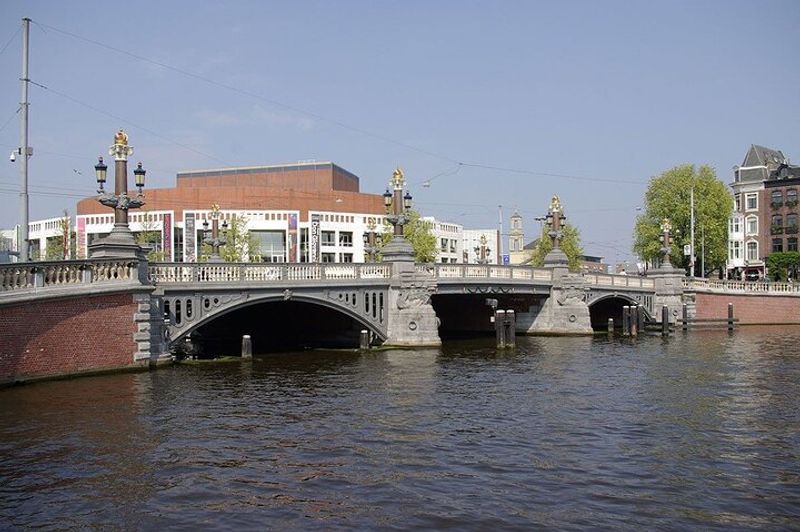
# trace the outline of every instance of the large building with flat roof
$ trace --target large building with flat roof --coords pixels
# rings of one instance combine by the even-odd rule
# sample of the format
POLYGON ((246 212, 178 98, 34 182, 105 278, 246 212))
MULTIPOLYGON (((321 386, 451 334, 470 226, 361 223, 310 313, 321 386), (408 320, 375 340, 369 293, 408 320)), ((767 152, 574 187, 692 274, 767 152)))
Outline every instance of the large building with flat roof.
MULTIPOLYGON (((203 224, 210 216, 213 204, 219 205, 221 221, 230 221, 234 216, 246 218, 247 229, 259 242, 259 255, 254 259, 272 262, 350 262, 362 260, 364 253, 363 235, 373 223, 380 229, 385 212, 381 194, 366 194, 359 191, 359 177, 331 162, 307 162, 294 164, 187 171, 178 173, 175 188, 145 189, 146 206, 130 213, 131 230, 146 231, 160 235, 153 243, 163 254, 164 260, 195 262, 201 251, 203 224)), ((113 213, 93 198, 85 198, 78 203, 76 222, 77 254, 79 258, 88 256, 88 246, 96 239, 110 232, 113 226, 113 213)))

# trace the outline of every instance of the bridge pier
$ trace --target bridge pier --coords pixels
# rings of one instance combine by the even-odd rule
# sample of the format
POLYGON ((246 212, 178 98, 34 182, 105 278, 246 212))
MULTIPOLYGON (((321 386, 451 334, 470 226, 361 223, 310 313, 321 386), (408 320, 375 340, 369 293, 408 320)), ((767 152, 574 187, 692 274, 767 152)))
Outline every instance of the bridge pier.
POLYGON ((526 334, 559 335, 586 335, 593 334, 589 310, 585 295, 586 287, 586 281, 582 275, 559 272, 559 276, 554 278, 550 296, 539 304, 532 305, 527 312, 517 314, 517 330, 526 334))
MULTIPOLYGON (((650 271, 648 276, 654 280, 654 293, 653 308, 658 309, 666 306, 668 310, 667 314, 669 319, 669 323, 674 324, 680 315, 683 303, 684 295, 683 281, 685 274, 683 270, 674 268, 668 263, 665 267, 658 268, 650 271)), ((654 316, 660 323, 663 319, 663 312, 659 315, 657 312, 654 316)))
POLYGON ((417 273, 415 263, 403 261, 392 263, 392 273, 388 295, 388 305, 387 338, 383 345, 388 346, 417 347, 435 347, 441 345, 441 340, 438 332, 439 320, 431 304, 431 296, 436 290, 436 281, 429 276, 417 273))

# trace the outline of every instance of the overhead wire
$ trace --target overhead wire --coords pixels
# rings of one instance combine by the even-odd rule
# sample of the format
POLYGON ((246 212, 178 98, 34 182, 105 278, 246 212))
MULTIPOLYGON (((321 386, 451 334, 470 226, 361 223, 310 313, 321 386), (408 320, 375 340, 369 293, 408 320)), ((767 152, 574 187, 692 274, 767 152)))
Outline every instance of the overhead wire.
POLYGON ((439 177, 455 174, 463 167, 468 167, 513 173, 587 181, 644 185, 641 181, 607 178, 602 178, 543 172, 478 163, 469 163, 461 161, 448 155, 423 148, 334 119, 325 116, 242 88, 227 84, 205 76, 159 61, 59 28, 46 24, 37 22, 38 25, 75 39, 160 67, 203 82, 307 116, 317 121, 329 123, 341 128, 348 130, 436 158, 450 162, 458 166, 454 172, 444 172, 431 178, 421 180, 422 184, 429 183, 439 177))
POLYGON ((211 159, 224 164, 229 164, 228 162, 215 156, 211 155, 169 138, 141 125, 135 123, 129 120, 109 112, 105 111, 62 92, 31 80, 30 83, 33 85, 43 89, 91 110, 127 124, 173 144, 187 150, 211 159))

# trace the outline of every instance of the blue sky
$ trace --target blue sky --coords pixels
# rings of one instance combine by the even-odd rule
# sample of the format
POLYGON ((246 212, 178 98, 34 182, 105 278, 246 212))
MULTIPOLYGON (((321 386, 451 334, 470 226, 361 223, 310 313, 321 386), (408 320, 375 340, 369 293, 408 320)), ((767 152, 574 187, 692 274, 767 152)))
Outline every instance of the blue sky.
MULTIPOLYGON (((629 258, 633 222, 650 177, 681 163, 710 164, 726 184, 752 142, 776 148, 800 161, 800 72, 796 62, 800 1, 613 2, 587 1, 541 2, 374 1, 297 2, 187 1, 114 3, 4 0, 0 10, 0 148, 10 151, 19 144, 20 19, 31 17, 31 80, 45 87, 30 87, 30 138, 36 152, 30 163, 31 219, 57 216, 64 208, 74 213, 77 197, 94 194, 93 164, 111 142, 115 129, 125 127, 152 188, 173 186, 177 170, 284 163, 312 159, 333 161, 360 176, 362 192, 382 193, 396 165, 404 167, 417 206, 423 213, 474 228, 498 227, 498 205, 506 218, 516 209, 525 217, 526 237, 533 238, 552 194, 559 194, 569 219, 579 227, 586 252, 604 256, 609 263, 629 258)), ((0 227, 12 227, 18 220, 19 167, 4 160, 0 167, 0 227)))

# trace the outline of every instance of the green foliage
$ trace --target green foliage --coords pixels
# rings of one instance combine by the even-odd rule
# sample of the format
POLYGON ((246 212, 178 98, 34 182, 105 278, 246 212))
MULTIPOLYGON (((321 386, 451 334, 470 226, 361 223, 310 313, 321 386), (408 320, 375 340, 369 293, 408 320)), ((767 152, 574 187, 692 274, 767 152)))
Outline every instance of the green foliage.
POLYGON ((790 276, 795 281, 800 270, 800 252, 773 252, 768 255, 767 260, 767 265, 769 273, 769 278, 774 281, 786 281, 790 276))
POLYGON ((691 243, 691 191, 694 186, 695 220, 695 243, 696 269, 701 266, 701 234, 704 234, 705 246, 704 260, 706 273, 717 268, 724 268, 727 257, 728 223, 733 208, 732 199, 725 184, 717 178, 713 169, 705 164, 696 169, 694 165, 686 164, 672 168, 651 179, 645 197, 644 213, 636 219, 633 250, 643 259, 652 261, 661 257, 660 225, 665 218, 669 219, 672 229, 672 242, 670 260, 677 267, 688 268, 691 260, 683 255, 683 245, 691 243))
POLYGON ((70 224, 68 211, 64 210, 63 216, 59 221, 59 227, 61 234, 57 236, 47 238, 46 243, 45 255, 44 260, 48 261, 63 260, 67 259, 70 251, 69 246, 65 246, 65 238, 69 238, 70 232, 70 224))
MULTIPOLYGON (((410 210, 408 214, 409 219, 408 223, 404 226, 404 238, 409 241, 414 251, 416 262, 435 262, 437 254, 437 243, 432 224, 422 219, 421 215, 416 210, 410 210)), ((390 242, 393 236, 393 229, 390 223, 385 223, 378 248, 381 248, 390 242)))
MULTIPOLYGON (((572 271, 579 271, 583 250, 580 244, 580 236, 577 228, 569 224, 565 224, 562 228, 562 238, 560 244, 561 249, 566 255, 568 259, 568 268, 572 271)), ((553 249, 551 237, 547 234, 549 230, 547 227, 543 227, 539 238, 536 242, 534 249, 530 252, 530 257, 527 262, 533 266, 538 267, 544 266, 544 262, 546 255, 553 249)))
MULTIPOLYGON (((226 244, 220 247, 219 253, 223 261, 228 262, 241 262, 258 259, 260 251, 260 243, 258 239, 248 231, 247 226, 248 221, 246 217, 242 216, 233 215, 229 221, 227 230, 223 231, 221 222, 219 229, 220 238, 226 239, 226 244)), ((200 261, 205 263, 211 255, 213 250, 211 245, 203 243, 201 247, 201 254, 200 261)))
POLYGON ((62 234, 57 236, 47 238, 44 261, 56 261, 65 259, 64 248, 64 238, 62 234))
POLYGON ((151 220, 146 214, 145 220, 142 224, 143 230, 135 233, 135 242, 147 251, 147 260, 153 262, 165 261, 166 254, 163 248, 161 231, 157 221, 151 220))

